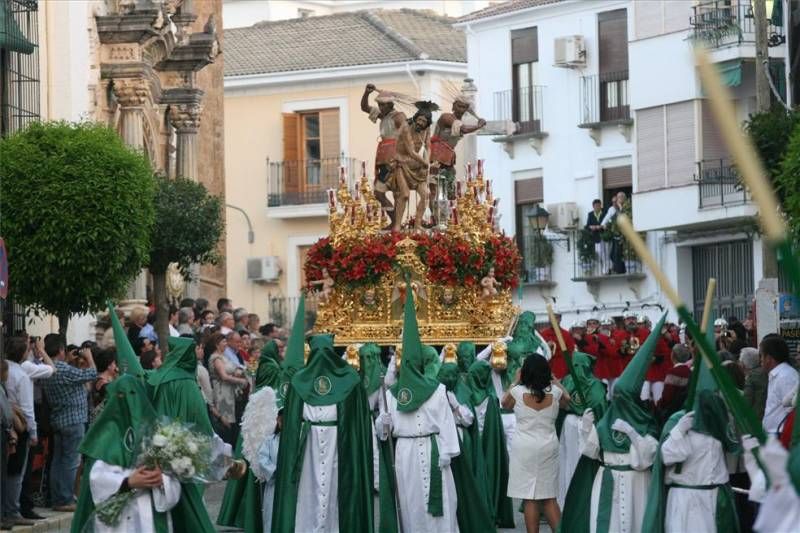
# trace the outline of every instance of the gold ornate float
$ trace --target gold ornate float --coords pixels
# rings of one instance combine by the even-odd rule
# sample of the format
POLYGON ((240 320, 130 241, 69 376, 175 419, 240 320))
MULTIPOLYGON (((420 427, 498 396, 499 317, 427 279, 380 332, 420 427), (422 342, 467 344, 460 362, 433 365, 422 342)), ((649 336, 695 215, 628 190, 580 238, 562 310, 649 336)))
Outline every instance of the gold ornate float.
POLYGON ((375 198, 362 164, 362 175, 352 191, 342 178, 338 190, 328 190, 330 235, 316 244, 309 254, 305 267, 310 290, 318 290, 320 299, 314 331, 334 334, 336 345, 370 342, 393 345, 401 339, 402 311, 406 296, 406 276, 414 295, 421 338, 426 344, 443 344, 468 340, 480 343, 488 343, 506 335, 513 319, 520 311, 512 304, 512 291, 519 281, 519 254, 512 240, 496 230, 497 201, 492 195, 490 181, 484 179, 479 167, 476 177, 460 183, 455 198, 446 206, 447 222, 429 230, 393 233, 383 230, 388 218, 375 198), (456 262, 454 257, 467 258, 456 262))

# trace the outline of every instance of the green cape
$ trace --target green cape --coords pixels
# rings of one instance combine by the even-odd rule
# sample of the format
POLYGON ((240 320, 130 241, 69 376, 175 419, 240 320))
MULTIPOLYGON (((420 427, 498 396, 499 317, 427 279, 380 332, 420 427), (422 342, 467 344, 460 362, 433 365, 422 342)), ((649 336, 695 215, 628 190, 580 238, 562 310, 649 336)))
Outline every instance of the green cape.
POLYGON ((407 286, 404 314, 402 345, 402 357, 398 380, 390 389, 391 393, 397 398, 397 410, 401 412, 411 412, 416 410, 435 392, 440 384, 436 378, 438 371, 438 356, 433 349, 432 355, 429 347, 423 347, 420 338, 413 297, 413 292, 407 286))
POLYGON ((542 341, 536 334, 535 324, 536 320, 536 315, 530 311, 526 311, 520 314, 515 330, 512 338, 523 346, 523 351, 525 355, 536 352, 542 345, 542 341))
POLYGON ((720 396, 718 387, 706 364, 702 361, 698 361, 699 370, 696 388, 693 400, 694 421, 693 430, 710 436, 721 442, 725 453, 741 453, 741 449, 738 436, 724 401, 720 396))
POLYGON ((368 397, 382 387, 385 370, 380 358, 381 352, 380 347, 374 343, 366 343, 359 348, 360 364, 360 373, 362 378, 362 382, 368 397))
POLYGON ((616 419, 621 419, 629 423, 640 436, 650 435, 657 439, 659 435, 657 420, 642 403, 640 397, 647 371, 652 361, 655 348, 661 334, 661 329, 667 316, 665 312, 646 340, 641 346, 620 377, 615 382, 612 399, 605 414, 598 420, 596 427, 602 451, 617 453, 627 453, 630 446, 629 436, 611 429, 616 419))
POLYGON ((303 402, 316 406, 331 405, 341 403, 361 381, 358 373, 335 353, 332 338, 326 335, 318 335, 311 338, 312 353, 307 365, 295 373, 291 381, 292 386, 303 402))
MULTIPOLYGON (((196 370, 197 360, 194 351, 194 341, 188 338, 170 337, 169 342, 170 350, 162 367, 148 376, 152 401, 158 415, 163 416, 193 425, 194 429, 207 435, 214 435, 205 401, 196 380, 196 370)), ((181 483, 181 499, 171 512, 174 533, 211 533, 215 531, 202 498, 202 485, 187 483, 181 483)))
POLYGON ((118 319, 114 307, 109 300, 107 304, 116 347, 116 363, 121 373, 126 374, 131 374, 140 378, 145 378, 145 372, 141 365, 140 360, 133 349, 125 331, 118 319))
MULTIPOLYGON (((96 460, 130 469, 134 466, 146 434, 154 427, 156 420, 156 413, 148 398, 145 386, 139 379, 130 374, 124 374, 107 385, 106 406, 89 429, 81 443, 79 450, 85 457, 84 475, 81 476, 81 485, 76 510, 72 520, 71 531, 75 533, 81 532, 90 520, 95 508, 91 493, 89 473, 96 460)), ((155 530, 160 533, 168 531, 166 515, 153 511, 155 530)))
POLYGON ((573 369, 581 385, 579 388, 573 379, 572 375, 568 375, 562 380, 562 384, 570 395, 570 401, 567 411, 580 417, 587 408, 591 408, 597 419, 602 417, 606 409, 607 403, 605 385, 591 373, 595 361, 593 357, 584 353, 575 351, 571 356, 573 369), (588 390, 588 398, 584 399, 581 390, 588 390))
POLYGON ((468 372, 469 368, 476 359, 476 350, 474 342, 464 341, 458 344, 457 349, 457 360, 459 371, 463 373, 468 372))
MULTIPOLYGON (((457 494, 457 520, 461 533, 481 533, 495 531, 486 481, 486 468, 482 453, 478 431, 477 416, 468 428, 460 428, 460 454, 452 460, 451 467, 457 494)), ((474 409, 469 403, 469 392, 459 380, 459 369, 457 363, 446 363, 441 365, 439 372, 439 381, 444 384, 448 391, 454 393, 460 404, 470 407, 475 417, 474 409)))
MULTIPOLYGON (((283 423, 280 439, 271 531, 275 533, 289 533, 294 532, 299 480, 305 451, 302 436, 308 428, 303 419, 303 396, 319 400, 319 394, 308 390, 309 381, 313 390, 314 372, 333 371, 342 374, 322 398, 340 394, 350 380, 340 370, 342 364, 354 377, 354 383, 348 387, 349 392, 337 404, 338 503, 340 531, 358 533, 374 531, 372 490, 373 486, 372 421, 364 388, 353 386, 360 381, 354 370, 333 352, 331 339, 318 336, 311 339, 312 354, 307 367, 296 373, 286 391, 283 412, 283 423), (304 388, 302 395, 297 389, 297 384, 304 388), (300 373, 309 370, 305 377, 300 373)), ((314 512, 306 508, 305 512, 314 512)))
MULTIPOLYGON (((252 473, 248 465, 246 475, 239 479, 228 479, 217 520, 217 525, 242 529, 247 533, 259 533, 263 530, 262 517, 262 508, 263 486, 252 473)), ((275 341, 271 340, 262 348, 255 378, 255 391, 267 386, 276 389, 280 384, 280 368, 278 347, 275 341)), ((234 452, 234 459, 244 460, 241 450, 243 439, 240 431, 234 452)))
POLYGON ((470 392, 470 404, 476 407, 482 403, 489 396, 496 397, 496 393, 491 380, 492 367, 485 361, 481 360, 477 360, 470 366, 467 377, 466 384, 470 392))

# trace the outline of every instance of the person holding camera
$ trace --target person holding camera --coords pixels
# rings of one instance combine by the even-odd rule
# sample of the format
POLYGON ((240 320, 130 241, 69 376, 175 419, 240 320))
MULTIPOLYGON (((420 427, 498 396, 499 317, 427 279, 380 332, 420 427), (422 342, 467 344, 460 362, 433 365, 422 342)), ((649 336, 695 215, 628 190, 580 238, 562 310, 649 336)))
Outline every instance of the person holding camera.
POLYGON ((51 424, 54 436, 53 455, 50 477, 50 488, 53 511, 71 512, 75 510, 74 487, 77 470, 80 464, 80 456, 78 448, 83 437, 88 419, 88 395, 84 384, 93 381, 97 378, 97 373, 91 347, 82 348, 77 357, 86 368, 79 368, 70 364, 66 361, 65 345, 58 334, 49 334, 44 338, 45 350, 55 362, 56 373, 44 382, 44 392, 51 409, 51 424))

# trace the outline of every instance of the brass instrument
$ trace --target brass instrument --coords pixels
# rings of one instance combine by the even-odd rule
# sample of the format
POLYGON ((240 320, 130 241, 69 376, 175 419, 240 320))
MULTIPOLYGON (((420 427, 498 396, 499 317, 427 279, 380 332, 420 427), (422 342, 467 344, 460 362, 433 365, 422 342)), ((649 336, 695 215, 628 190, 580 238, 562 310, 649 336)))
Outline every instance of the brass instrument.
POLYGON ((627 353, 632 356, 636 354, 640 347, 640 341, 638 337, 632 336, 628 344, 627 353))
POLYGON ((507 367, 507 346, 505 342, 501 341, 497 341, 492 344, 492 352, 490 358, 490 364, 493 369, 498 370, 505 370, 507 367))
POLYGON ((550 350, 550 353, 554 355, 556 352, 557 347, 555 342, 551 340, 552 341, 548 341, 547 344, 550 350))
POLYGON ((351 366, 357 371, 361 370, 360 369, 359 344, 349 344, 346 349, 346 362, 351 366))
POLYGON ((444 347, 444 354, 443 363, 457 363, 457 351, 455 343, 447 343, 444 347))

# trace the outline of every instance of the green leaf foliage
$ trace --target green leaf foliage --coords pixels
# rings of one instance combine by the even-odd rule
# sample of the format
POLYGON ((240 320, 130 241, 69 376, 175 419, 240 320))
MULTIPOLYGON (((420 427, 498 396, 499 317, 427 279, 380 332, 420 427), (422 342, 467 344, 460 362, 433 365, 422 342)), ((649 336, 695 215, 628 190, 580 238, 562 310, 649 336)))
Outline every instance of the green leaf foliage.
MULTIPOLYGON (((782 107, 775 107, 768 111, 750 115, 744 126, 746 131, 751 137, 770 177, 774 182, 782 172, 782 163, 787 152, 792 135, 800 121, 800 112, 794 110, 789 112, 782 107)), ((779 190, 779 192, 783 201, 783 191, 779 190)))
POLYGON ((0 231, 8 247, 10 270, 10 286, 16 300, 23 305, 40 308, 64 318, 71 314, 97 311, 104 307, 106 299, 124 294, 128 284, 140 271, 147 258, 154 215, 153 198, 155 184, 150 164, 144 155, 126 146, 116 132, 104 125, 88 122, 36 122, 14 135, 0 140, 0 231))
POLYGON ((224 226, 222 218, 222 203, 218 197, 210 194, 202 184, 184 178, 172 179, 158 177, 155 204, 156 215, 151 240, 149 267, 152 273, 164 273, 171 262, 179 263, 185 273, 191 264, 215 263, 218 259, 217 248, 224 226))
POLYGON ((781 198, 783 209, 787 217, 792 234, 797 238, 800 233, 800 124, 793 129, 789 139, 785 155, 780 165, 780 170, 775 177, 775 186, 781 198))

